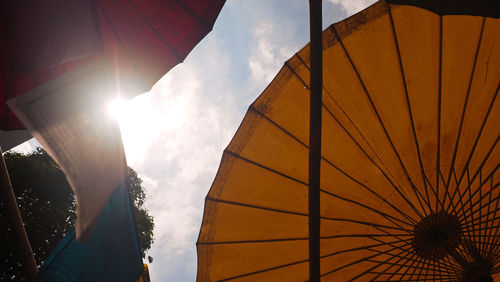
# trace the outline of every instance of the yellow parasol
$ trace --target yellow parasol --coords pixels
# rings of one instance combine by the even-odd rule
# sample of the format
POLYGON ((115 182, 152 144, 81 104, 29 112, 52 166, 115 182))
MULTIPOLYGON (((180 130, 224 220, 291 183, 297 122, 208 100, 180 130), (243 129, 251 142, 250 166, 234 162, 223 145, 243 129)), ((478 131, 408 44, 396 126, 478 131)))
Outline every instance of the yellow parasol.
MULTIPOLYGON (((500 104, 498 98, 500 75, 500 23, 496 4, 489 2, 442 1, 434 7, 393 4, 380 1, 361 12, 326 29, 323 33, 323 58, 320 263, 322 281, 372 280, 379 281, 417 281, 422 280, 483 281, 500 276, 500 146, 500 104)), ((198 281, 238 280, 259 281, 305 281, 309 279, 308 218, 309 70, 309 45, 288 60, 268 87, 250 107, 238 131, 224 152, 218 173, 206 198, 205 211, 198 241, 198 281)))

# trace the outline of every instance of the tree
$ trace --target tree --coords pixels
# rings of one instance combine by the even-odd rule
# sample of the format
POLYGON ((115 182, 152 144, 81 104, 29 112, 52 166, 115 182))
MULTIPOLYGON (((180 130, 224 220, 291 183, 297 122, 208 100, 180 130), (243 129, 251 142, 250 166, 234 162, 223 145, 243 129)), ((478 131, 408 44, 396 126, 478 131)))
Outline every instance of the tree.
MULTIPOLYGON (((38 266, 40 266, 64 235, 68 233, 74 225, 76 216, 74 195, 68 183, 64 174, 55 161, 41 148, 38 148, 30 154, 12 153, 6 153, 4 156, 16 198, 25 227, 38 266)), ((153 242, 153 235, 154 223, 153 218, 143 206, 146 195, 141 180, 133 169, 128 167, 130 188, 130 193, 140 246, 143 258, 153 242)), ((20 263, 16 257, 14 247, 9 243, 13 241, 5 218, 0 212, 0 281, 17 280, 25 280, 20 263)), ((3 213, 2 203, 0 201, 0 209, 3 213)))
MULTIPOLYGON (((132 205, 136 225, 137 233, 139 240, 140 248, 142 253, 142 257, 145 258, 145 251, 150 249, 152 244, 154 241, 153 236, 154 222, 153 218, 143 206, 146 195, 144 191, 144 187, 142 185, 143 181, 139 178, 137 174, 133 169, 129 167, 128 170, 128 179, 130 190, 130 195, 133 206, 132 205)), ((149 262, 152 263, 152 258, 148 257, 149 262)))

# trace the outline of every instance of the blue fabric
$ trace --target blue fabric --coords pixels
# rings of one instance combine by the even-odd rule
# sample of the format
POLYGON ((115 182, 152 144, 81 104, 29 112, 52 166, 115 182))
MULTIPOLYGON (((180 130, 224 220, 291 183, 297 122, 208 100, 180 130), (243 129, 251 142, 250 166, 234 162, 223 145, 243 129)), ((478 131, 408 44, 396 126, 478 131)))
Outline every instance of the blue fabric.
POLYGON ((91 238, 88 242, 81 243, 76 241, 74 229, 65 236, 49 256, 39 271, 37 281, 137 281, 143 270, 142 258, 140 254, 134 220, 132 213, 127 185, 124 180, 118 187, 111 197, 96 223, 91 238))

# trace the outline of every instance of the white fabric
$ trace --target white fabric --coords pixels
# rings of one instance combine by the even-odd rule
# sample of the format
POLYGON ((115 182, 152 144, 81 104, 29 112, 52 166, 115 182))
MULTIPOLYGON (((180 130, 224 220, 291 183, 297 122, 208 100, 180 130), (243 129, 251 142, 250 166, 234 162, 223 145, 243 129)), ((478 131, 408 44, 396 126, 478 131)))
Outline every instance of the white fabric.
POLYGON ((105 67, 93 64, 62 76, 20 96, 9 100, 8 104, 30 132, 47 151, 59 164, 63 170, 76 196, 77 211, 76 230, 78 240, 85 241, 90 238, 92 227, 112 192, 124 178, 126 171, 126 162, 118 124, 107 112, 106 106, 114 95, 110 93, 107 86, 111 81, 105 67))

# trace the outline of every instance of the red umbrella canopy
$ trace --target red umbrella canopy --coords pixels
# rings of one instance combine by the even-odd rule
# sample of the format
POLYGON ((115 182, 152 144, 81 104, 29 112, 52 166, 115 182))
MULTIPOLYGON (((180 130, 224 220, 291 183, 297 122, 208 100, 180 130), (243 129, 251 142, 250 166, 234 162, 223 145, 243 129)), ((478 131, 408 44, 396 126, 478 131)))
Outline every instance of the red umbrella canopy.
POLYGON ((8 108, 5 103, 9 99, 20 95, 71 70, 81 67, 95 61, 106 60, 116 80, 116 90, 123 96, 133 96, 149 90, 158 79, 186 57, 192 49, 212 28, 225 0, 145 0, 141 1, 127 0, 54 0, 44 1, 24 0, 22 1, 2 1, 0 28, 0 129, 5 130, 24 129, 23 125, 8 108))

